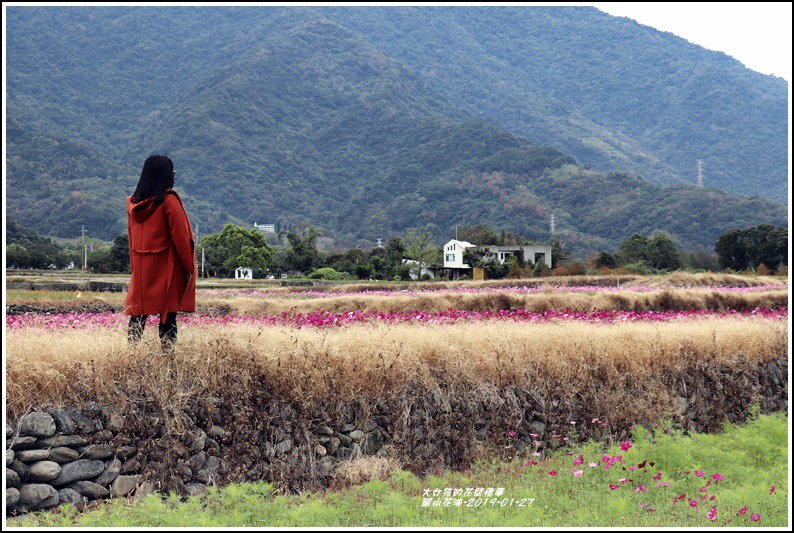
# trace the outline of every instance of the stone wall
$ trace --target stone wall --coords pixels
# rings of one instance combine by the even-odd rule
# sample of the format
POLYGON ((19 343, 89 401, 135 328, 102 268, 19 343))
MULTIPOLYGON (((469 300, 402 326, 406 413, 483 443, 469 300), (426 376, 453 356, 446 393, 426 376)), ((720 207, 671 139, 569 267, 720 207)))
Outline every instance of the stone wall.
MULTIPOLYGON (((350 401, 322 398, 301 400, 273 397, 264 381, 245 395, 190 397, 181 405, 156 405, 151 399, 135 398, 120 405, 102 405, 90 400, 79 408, 68 406, 36 410, 6 423, 6 514, 20 513, 71 503, 80 507, 102 499, 171 491, 181 494, 199 494, 211 485, 266 480, 289 492, 328 486, 339 463, 367 456, 389 456, 416 473, 468 467, 476 457, 504 453, 508 431, 512 454, 558 447, 571 419, 581 421, 576 427, 579 439, 627 438, 633 424, 653 425, 653 421, 633 417, 631 405, 619 418, 614 412, 608 428, 582 423, 603 414, 593 410, 603 386, 595 380, 575 393, 576 400, 561 400, 556 391, 543 393, 514 386, 497 387, 492 384, 456 391, 410 389, 377 398, 360 398, 350 401)), ((743 423, 751 405, 758 404, 764 413, 788 409, 788 360, 784 358, 762 364, 743 361, 717 366, 697 362, 676 373, 664 373, 654 378, 666 388, 666 402, 674 407, 668 413, 676 427, 690 431, 720 431, 724 422, 743 423)), ((641 391, 648 383, 632 383, 641 391)))

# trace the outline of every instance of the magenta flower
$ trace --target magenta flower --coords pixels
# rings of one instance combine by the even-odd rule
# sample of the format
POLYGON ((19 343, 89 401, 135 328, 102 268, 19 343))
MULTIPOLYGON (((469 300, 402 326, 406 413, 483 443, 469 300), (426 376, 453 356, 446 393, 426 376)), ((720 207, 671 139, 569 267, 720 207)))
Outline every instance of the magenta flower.
POLYGON ((579 477, 583 474, 583 470, 578 470, 574 468, 573 470, 572 468, 572 472, 575 477, 579 477))
POLYGON ((640 492, 645 493, 647 489, 645 485, 640 485, 636 487, 635 486, 634 492, 640 492))
POLYGON ((695 470, 694 473, 697 477, 703 477, 705 473, 701 470, 695 470))
POLYGON ((698 507, 698 502, 694 499, 690 499, 689 502, 690 507, 694 508, 698 507))
POLYGON ((539 464, 536 461, 532 460, 528 460, 525 464, 524 462, 524 466, 530 466, 539 464))
POLYGON ((751 521, 756 522, 758 522, 759 521, 761 517, 760 514, 756 513, 752 515, 751 516, 751 521))
POLYGON ((712 479, 713 479, 716 481, 720 481, 725 478, 724 477, 722 474, 716 473, 712 475, 712 479))
POLYGON ((776 486, 773 485, 770 489, 769 494, 774 494, 776 491, 776 486))
POLYGON ((577 456, 579 457, 574 458, 574 465, 580 465, 584 463, 583 455, 577 456))
POLYGON ((658 481, 662 476, 662 472, 660 470, 653 478, 654 481, 658 481))
POLYGON ((599 418, 593 418, 592 421, 592 423, 596 423, 599 422, 599 418))
POLYGON ((551 470, 550 472, 549 470, 549 475, 551 476, 555 476, 557 475, 557 471, 555 470, 551 470))
POLYGON ((705 493, 708 491, 707 487, 704 486, 704 487, 699 488, 700 492, 705 493))
POLYGON ((517 435, 516 431, 509 431, 506 433, 507 437, 513 437, 517 435))
POLYGON ((737 515, 740 516, 741 516, 747 512, 748 508, 749 507, 745 506, 738 511, 737 515))
POLYGON ((708 519, 712 521, 712 522, 716 520, 717 512, 717 511, 716 507, 712 507, 708 512, 707 515, 708 519))
POLYGON ((619 488, 619 485, 610 483, 612 484, 609 484, 609 488, 612 490, 615 490, 619 488))
POLYGON ((621 450, 625 452, 632 448, 632 444, 628 441, 623 441, 625 442, 621 442, 620 446, 621 450))

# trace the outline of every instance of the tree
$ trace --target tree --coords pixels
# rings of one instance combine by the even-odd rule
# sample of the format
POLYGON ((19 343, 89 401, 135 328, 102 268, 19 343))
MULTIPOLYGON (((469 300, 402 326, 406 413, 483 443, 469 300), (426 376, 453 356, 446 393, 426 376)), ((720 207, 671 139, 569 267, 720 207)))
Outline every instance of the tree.
POLYGON ((295 231, 289 231, 286 236, 290 246, 284 258, 286 269, 301 272, 307 272, 312 270, 319 262, 319 254, 316 245, 317 238, 322 234, 317 230, 310 226, 301 226, 295 231))
POLYGON ((638 233, 634 233, 622 243, 617 255, 618 261, 620 265, 633 264, 631 263, 647 264, 647 259, 646 253, 649 242, 647 238, 638 233))
POLYGON ((775 228, 771 225, 762 224, 754 227, 745 229, 733 228, 720 235, 715 243, 719 263, 722 268, 730 268, 738 271, 757 267, 762 264, 771 269, 775 269, 781 264, 787 265, 788 259, 788 228, 775 228))
POLYGON ((650 240, 646 249, 646 259, 650 267, 659 270, 673 271, 679 269, 682 263, 678 252, 672 240, 667 236, 663 234, 658 234, 650 240))
POLYGON ((421 274, 427 264, 438 263, 441 256, 439 248, 434 244, 432 235, 429 231, 423 234, 416 233, 412 231, 408 231, 406 238, 407 245, 406 248, 406 254, 408 258, 416 260, 418 263, 416 275, 417 280, 421 278, 421 274))
POLYGON ((274 248, 268 244, 262 233, 257 230, 249 230, 243 227, 227 223, 219 234, 206 235, 200 240, 205 252, 205 260, 209 265, 209 269, 218 271, 223 275, 229 275, 238 267, 251 267, 257 276, 262 275, 272 263, 275 252, 274 248))
POLYGON ((614 255, 610 253, 605 251, 601 251, 595 260, 594 264, 596 268, 607 267, 613 269, 618 268, 618 264, 617 259, 614 255))
POLYGON ((491 228, 477 223, 476 225, 468 226, 461 228, 457 233, 457 240, 468 242, 479 246, 490 245, 497 245, 500 241, 499 235, 491 228))

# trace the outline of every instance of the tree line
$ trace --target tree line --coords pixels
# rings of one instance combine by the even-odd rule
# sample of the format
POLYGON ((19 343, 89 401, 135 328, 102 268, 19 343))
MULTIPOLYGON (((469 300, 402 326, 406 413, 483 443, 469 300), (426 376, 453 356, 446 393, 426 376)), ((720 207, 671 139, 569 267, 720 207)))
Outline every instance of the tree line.
MULTIPOLYGON (((733 228, 721 234, 715 243, 714 252, 679 250, 668 236, 660 233, 650 236, 633 233, 615 252, 601 251, 581 261, 572 259, 565 249, 565 243, 557 238, 551 241, 553 266, 516 255, 502 264, 487 253, 488 246, 527 245, 532 243, 520 235, 482 225, 466 226, 457 232, 456 239, 475 245, 466 251, 464 259, 469 266, 484 268, 491 279, 605 273, 612 272, 646 274, 680 270, 749 272, 761 274, 781 273, 788 263, 788 229, 763 224, 749 228, 733 228)), ((318 239, 323 235, 316 228, 304 225, 271 235, 271 241, 259 230, 226 223, 221 232, 203 236, 197 246, 197 266, 202 277, 234 278, 237 267, 251 268, 254 278, 305 277, 332 280, 358 279, 391 280, 428 279, 433 271, 439 272, 443 264, 442 248, 436 245, 431 233, 407 232, 405 236, 391 236, 384 245, 367 249, 357 248, 329 251, 318 248, 318 239)), ((56 269, 81 268, 87 258, 87 270, 94 273, 129 273, 128 235, 120 233, 111 244, 98 246, 89 252, 77 243, 62 246, 10 220, 7 229, 6 267, 21 269, 56 269)))

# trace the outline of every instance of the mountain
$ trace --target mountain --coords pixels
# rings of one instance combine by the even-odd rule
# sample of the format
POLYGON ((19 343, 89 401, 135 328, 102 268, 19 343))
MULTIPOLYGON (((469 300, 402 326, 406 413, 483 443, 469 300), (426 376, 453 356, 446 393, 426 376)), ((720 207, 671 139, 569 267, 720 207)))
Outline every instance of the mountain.
MULTIPOLYGON (((429 231, 442 243, 458 225, 485 224, 539 240, 549 239, 549 216, 555 214, 559 235, 575 254, 614 248, 633 232, 666 231, 682 247, 711 249, 718 235, 731 227, 748 227, 763 223, 786 226, 787 207, 774 201, 682 185, 664 188, 626 166, 606 173, 577 165, 579 159, 562 149, 534 142, 475 106, 465 105, 434 84, 431 76, 362 30, 362 22, 341 20, 336 11, 352 14, 362 8, 196 8, 174 7, 121 8, 7 7, 7 216, 48 236, 75 236, 84 223, 90 234, 110 240, 126 230, 122 199, 133 190, 142 160, 152 151, 166 151, 176 160, 177 184, 191 218, 205 233, 219 231, 223 224, 275 223, 285 230, 303 223, 317 227, 345 247, 412 230, 429 231), (169 21, 166 35, 154 21, 169 21)), ((424 23, 443 31, 450 15, 448 9, 399 9, 393 20, 424 14, 424 23)), ((467 84, 479 95, 488 82, 474 76, 467 84)), ((554 118, 527 104, 523 112, 554 118)), ((458 58, 459 70, 475 69, 458 58)), ((425 29, 413 42, 430 39, 425 29)))

